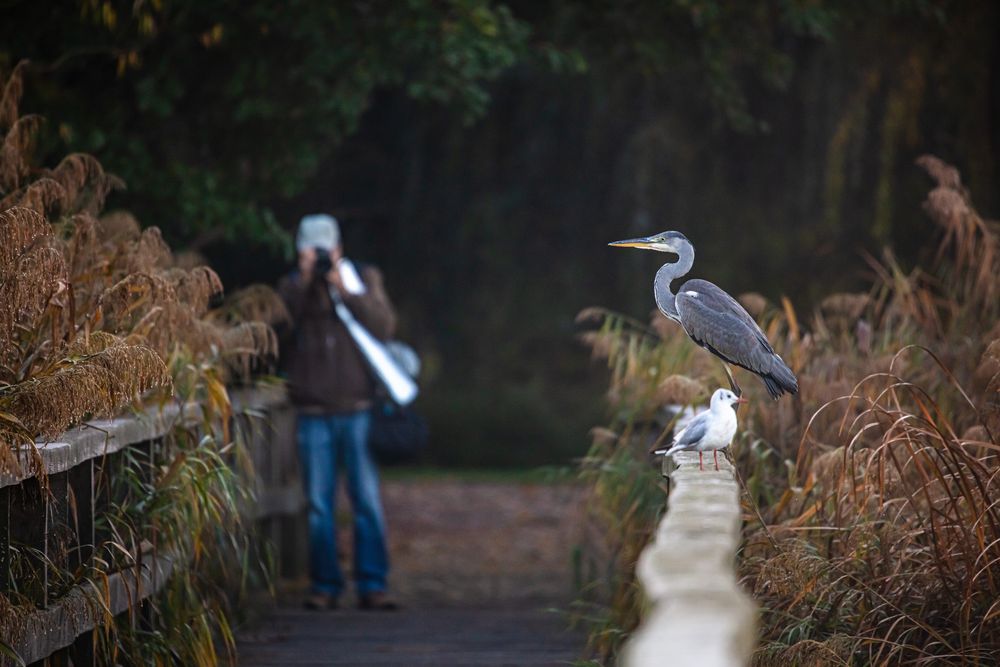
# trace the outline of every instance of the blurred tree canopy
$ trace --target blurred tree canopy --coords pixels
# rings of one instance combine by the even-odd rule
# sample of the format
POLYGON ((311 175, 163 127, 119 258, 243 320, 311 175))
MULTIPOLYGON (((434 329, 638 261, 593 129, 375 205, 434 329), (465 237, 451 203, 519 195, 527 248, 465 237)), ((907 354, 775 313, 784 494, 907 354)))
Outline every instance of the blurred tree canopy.
MULTIPOLYGON (((82 0, 77 3, 6 2, 0 34, 7 67, 24 57, 36 64, 32 103, 49 110, 61 136, 73 149, 95 153, 130 185, 128 203, 172 234, 190 240, 200 233, 272 241, 282 236, 266 202, 299 193, 318 165, 357 125, 375 90, 396 86, 416 100, 453 104, 467 120, 482 115, 489 98, 484 85, 526 54, 529 29, 505 7, 484 0, 380 2, 340 2, 241 0, 82 0)), ((561 64, 559 53, 548 55, 561 64)))
POLYGON ((758 291, 773 299, 785 293, 801 307, 832 290, 861 286, 859 252, 893 244, 905 265, 915 263, 930 231, 920 209, 927 182, 912 160, 928 151, 958 165, 980 211, 996 216, 1000 118, 1000 4, 975 0, 746 0, 383 0, 272 3, 264 0, 82 0, 45 3, 6 0, 0 23, 0 70, 27 56, 34 62, 24 108, 49 117, 48 141, 95 154, 130 186, 115 198, 178 242, 190 242, 206 251, 229 284, 277 277, 285 265, 244 243, 279 239, 305 212, 328 211, 341 217, 350 254, 379 263, 403 315, 404 335, 424 353, 427 371, 426 407, 456 460, 502 460, 514 440, 537 443, 535 462, 577 448, 600 390, 571 340, 575 312, 591 304, 609 305, 642 318, 653 308, 649 285, 660 257, 652 253, 615 253, 604 245, 610 240, 673 228, 684 231, 699 250, 693 275, 713 280, 731 292, 758 291))
MULTIPOLYGON (((715 110, 739 131, 768 130, 768 121, 752 114, 746 94, 747 85, 786 87, 794 67, 788 39, 803 36, 831 39, 846 17, 870 13, 863 3, 766 1, 749 3, 645 0, 520 3, 516 15, 507 4, 483 0, 334 1, 196 0, 82 0, 53 3, 7 0, 2 27, 4 65, 26 57, 38 64, 32 100, 56 122, 59 135, 72 149, 96 153, 132 187, 124 201, 174 236, 187 241, 223 236, 272 241, 281 237, 270 204, 299 194, 334 148, 356 129, 376 90, 401 89, 414 99, 451 105, 467 123, 483 114, 490 98, 486 84, 517 63, 543 63, 557 71, 581 71, 586 65, 581 55, 654 78, 694 70, 702 81, 688 93, 711 101, 715 110)), ((930 2, 893 2, 891 14, 930 15, 936 11, 930 2)))

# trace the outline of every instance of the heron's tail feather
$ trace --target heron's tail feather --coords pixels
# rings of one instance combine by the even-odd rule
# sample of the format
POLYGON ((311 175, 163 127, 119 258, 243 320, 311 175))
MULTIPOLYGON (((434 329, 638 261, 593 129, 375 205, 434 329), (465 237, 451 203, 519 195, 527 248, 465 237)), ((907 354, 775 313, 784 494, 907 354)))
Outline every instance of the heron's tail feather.
POLYGON ((796 394, 798 391, 798 385, 797 380, 794 374, 791 370, 778 355, 773 355, 770 372, 760 375, 771 397, 775 399, 779 398, 783 393, 796 394))

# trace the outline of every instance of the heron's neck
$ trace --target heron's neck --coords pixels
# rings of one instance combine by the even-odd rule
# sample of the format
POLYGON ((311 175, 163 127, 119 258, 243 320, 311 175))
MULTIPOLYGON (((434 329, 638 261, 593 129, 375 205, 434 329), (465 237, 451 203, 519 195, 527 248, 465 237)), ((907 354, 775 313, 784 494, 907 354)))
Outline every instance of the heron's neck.
POLYGON ((689 272, 694 263, 694 248, 688 243, 682 243, 679 249, 677 262, 665 263, 657 272, 654 281, 654 295, 658 308, 669 318, 679 321, 679 314, 676 307, 675 294, 671 288, 671 284, 674 280, 683 276, 689 272))

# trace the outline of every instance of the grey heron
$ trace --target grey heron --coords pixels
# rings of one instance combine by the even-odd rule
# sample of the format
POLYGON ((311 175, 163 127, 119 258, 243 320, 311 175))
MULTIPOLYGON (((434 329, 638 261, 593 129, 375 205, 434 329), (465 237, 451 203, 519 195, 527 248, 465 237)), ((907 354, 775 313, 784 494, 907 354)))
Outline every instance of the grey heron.
POLYGON ((609 246, 637 248, 677 254, 678 261, 665 263, 657 272, 654 281, 654 297, 659 310, 668 318, 680 324, 693 341, 722 360, 734 392, 741 393, 728 364, 735 364, 759 376, 771 397, 776 399, 784 393, 796 394, 798 390, 797 379, 791 370, 774 350, 756 322, 734 298, 713 283, 699 279, 685 281, 676 294, 671 289, 671 283, 689 272, 694 263, 694 247, 684 235, 676 231, 666 231, 651 236, 612 242, 609 246))
POLYGON ((734 392, 721 388, 716 390, 712 396, 709 408, 692 418, 685 427, 676 434, 670 448, 658 450, 654 453, 668 456, 681 451, 697 451, 699 455, 699 469, 703 470, 702 457, 705 451, 712 450, 716 470, 718 470, 717 450, 726 448, 731 442, 737 428, 737 416, 733 405, 741 403, 746 403, 746 399, 737 396, 734 392))

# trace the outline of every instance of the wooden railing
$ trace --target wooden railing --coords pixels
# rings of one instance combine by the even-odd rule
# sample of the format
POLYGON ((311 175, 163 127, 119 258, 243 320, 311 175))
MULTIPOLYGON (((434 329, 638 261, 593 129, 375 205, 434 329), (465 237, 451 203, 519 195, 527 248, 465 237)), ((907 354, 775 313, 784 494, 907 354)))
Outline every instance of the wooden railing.
POLYGON ((294 409, 289 402, 283 386, 231 392, 234 411, 247 421, 246 430, 252 433, 249 445, 256 476, 255 505, 249 512, 257 520, 257 535, 274 549, 272 555, 278 576, 293 578, 305 572, 308 566, 306 505, 302 489, 298 458, 294 409), (247 411, 258 412, 265 411, 262 419, 246 415, 247 411))
MULTIPOLYGON (((24 451, 20 474, 0 475, 0 594, 13 593, 33 601, 35 609, 23 616, 8 619, 0 639, 27 664, 43 661, 80 667, 94 665, 94 631, 110 613, 114 615, 139 608, 141 602, 159 590, 177 567, 185 566, 169 553, 144 545, 135 559, 138 565, 104 576, 99 586, 78 584, 74 586, 52 580, 53 572, 73 572, 94 557, 96 548, 108 538, 101 529, 102 517, 108 514, 112 503, 121 502, 121 491, 114 482, 126 464, 126 454, 148 463, 141 471, 151 483, 156 459, 163 451, 165 434, 180 422, 195 424, 200 416, 197 406, 165 405, 138 415, 93 421, 67 432, 57 441, 38 447, 45 474, 45 485, 32 473, 24 451)), ((233 391, 232 400, 238 419, 248 420, 250 453, 259 473, 256 477, 258 503, 247 511, 258 521, 263 534, 283 545, 302 522, 298 515, 303 505, 293 446, 291 414, 280 388, 233 391)), ((278 551, 283 572, 290 573, 301 564, 300 549, 289 549, 284 559, 278 551)), ((1 658, 0 664, 14 664, 10 658, 1 658)))
POLYGON ((710 459, 703 472, 698 466, 698 454, 681 452, 673 457, 677 467, 670 472, 671 461, 665 461, 664 470, 671 482, 667 513, 659 525, 653 542, 643 552, 638 563, 638 575, 650 604, 646 617, 626 648, 624 664, 628 667, 651 667, 669 664, 673 667, 735 667, 747 663, 756 643, 757 610, 755 605, 738 584, 735 569, 735 555, 740 543, 741 517, 739 490, 731 464, 720 455, 718 472, 710 459))

